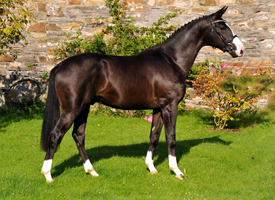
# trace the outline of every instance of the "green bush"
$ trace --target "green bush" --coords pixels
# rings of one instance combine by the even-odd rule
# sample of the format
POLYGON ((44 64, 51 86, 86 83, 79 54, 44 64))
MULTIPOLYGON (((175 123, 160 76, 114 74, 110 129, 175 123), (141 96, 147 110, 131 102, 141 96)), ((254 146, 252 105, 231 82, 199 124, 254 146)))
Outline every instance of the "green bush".
POLYGON ((167 14, 165 17, 162 17, 150 27, 138 27, 134 25, 135 21, 131 16, 126 17, 126 8, 123 2, 116 0, 106 0, 106 4, 110 9, 110 17, 113 18, 111 22, 107 20, 101 19, 105 24, 111 24, 102 29, 102 31, 100 34, 89 37, 82 37, 82 28, 78 30, 76 36, 72 36, 69 34, 64 42, 60 43, 59 47, 56 52, 56 54, 59 59, 63 59, 71 56, 86 52, 104 54, 108 55, 127 56, 131 56, 151 47, 161 43, 167 39, 168 35, 171 31, 175 30, 179 27, 172 25, 168 26, 168 21, 180 14, 182 11, 167 14), (111 36, 111 37, 106 38, 106 35, 111 36))
POLYGON ((240 120, 238 117, 240 113, 245 112, 249 112, 251 115, 257 111, 257 107, 255 105, 260 97, 273 87, 274 87, 274 79, 272 69, 259 67, 254 69, 242 69, 242 73, 240 75, 236 75, 230 68, 226 68, 223 62, 220 67, 198 67, 201 69, 199 75, 195 75, 195 80, 191 81, 198 94, 202 97, 203 101, 202 103, 210 108, 214 118, 214 122, 217 128, 220 130, 227 126, 228 121, 236 120, 240 120))
POLYGON ((12 47, 12 45, 16 43, 20 40, 24 40, 25 38, 21 31, 25 26, 26 25, 32 21, 34 21, 33 15, 34 14, 30 12, 26 6, 26 1, 24 0, 1 0, 0 3, 0 55, 8 52, 4 49, 9 49, 15 51, 12 47))

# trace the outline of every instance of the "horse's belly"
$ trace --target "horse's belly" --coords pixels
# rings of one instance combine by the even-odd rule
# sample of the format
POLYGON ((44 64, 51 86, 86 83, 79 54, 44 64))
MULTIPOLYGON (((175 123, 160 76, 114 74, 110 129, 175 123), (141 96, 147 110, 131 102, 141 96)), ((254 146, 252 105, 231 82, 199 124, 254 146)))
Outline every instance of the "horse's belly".
POLYGON ((102 103, 102 104, 116 108, 130 110, 146 109, 150 109, 157 108, 158 107, 156 102, 153 100, 146 98, 148 99, 137 98, 137 96, 133 97, 134 96, 128 96, 123 98, 118 96, 112 98, 100 97, 99 101, 98 102, 102 103))

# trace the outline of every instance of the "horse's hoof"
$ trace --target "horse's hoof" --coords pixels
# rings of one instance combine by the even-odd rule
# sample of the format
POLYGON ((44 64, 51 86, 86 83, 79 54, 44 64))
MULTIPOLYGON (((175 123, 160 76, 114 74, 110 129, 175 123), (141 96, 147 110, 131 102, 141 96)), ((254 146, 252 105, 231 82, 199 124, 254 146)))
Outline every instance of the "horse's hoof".
POLYGON ((42 171, 41 172, 44 176, 46 179, 46 183, 50 183, 53 182, 53 181, 50 171, 46 172, 42 171))
POLYGON ((50 180, 46 180, 46 183, 50 183, 54 181, 53 179, 48 179, 50 180))
POLYGON ((89 169, 87 172, 94 177, 99 177, 99 174, 93 169, 89 169))
POLYGON ((153 175, 154 174, 158 174, 158 171, 152 171, 149 173, 153 175))
POLYGON ((187 176, 182 175, 184 174, 178 174, 180 175, 176 175, 176 178, 180 180, 188 179, 185 177, 187 176))

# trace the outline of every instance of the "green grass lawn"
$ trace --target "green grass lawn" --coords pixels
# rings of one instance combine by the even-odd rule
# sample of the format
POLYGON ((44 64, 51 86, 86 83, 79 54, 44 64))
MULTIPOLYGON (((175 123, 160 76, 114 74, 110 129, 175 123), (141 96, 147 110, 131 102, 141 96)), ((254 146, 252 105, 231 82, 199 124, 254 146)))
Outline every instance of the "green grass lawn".
POLYGON ((211 199, 275 199, 275 115, 245 128, 240 128, 241 132, 214 131, 209 120, 195 112, 178 117, 176 133, 177 141, 176 151, 179 166, 181 170, 186 170, 187 180, 179 181, 168 167, 168 158, 164 132, 162 133, 154 161, 159 174, 151 176, 144 163, 146 154, 149 144, 149 137, 150 123, 140 118, 117 118, 98 115, 89 117, 86 133, 86 148, 93 166, 100 176, 95 178, 85 173, 82 163, 75 144, 71 136, 71 130, 67 133, 62 142, 59 150, 55 155, 53 162, 52 175, 55 182, 47 184, 43 175, 40 173, 45 154, 40 149, 39 144, 42 118, 38 116, 21 117, 17 116, 0 116, 0 199, 211 199))

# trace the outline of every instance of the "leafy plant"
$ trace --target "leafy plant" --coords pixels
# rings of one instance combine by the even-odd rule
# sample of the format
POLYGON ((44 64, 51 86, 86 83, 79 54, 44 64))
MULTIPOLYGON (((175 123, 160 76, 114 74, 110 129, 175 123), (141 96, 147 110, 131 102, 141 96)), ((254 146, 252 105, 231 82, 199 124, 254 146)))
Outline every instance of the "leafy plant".
POLYGON ((48 72, 47 71, 43 71, 43 73, 41 77, 43 79, 49 79, 48 74, 48 72))
POLYGON ((227 122, 231 120, 237 120, 236 114, 247 111, 252 112, 252 113, 257 111, 255 104, 264 92, 273 84, 274 80, 271 76, 270 70, 265 68, 257 68, 251 71, 251 73, 245 73, 245 71, 238 76, 230 69, 225 67, 225 64, 223 64, 219 67, 200 67, 201 71, 200 71, 199 75, 195 75, 196 79, 191 81, 198 94, 202 97, 204 105, 209 106, 212 110, 215 126, 220 130, 227 126, 227 122))
POLYGON ((24 35, 22 34, 22 30, 25 26, 26 25, 32 21, 34 21, 33 15, 34 14, 30 12, 26 6, 26 0, 1 0, 0 3, 0 55, 5 53, 8 51, 4 50, 8 48, 10 50, 15 51, 12 46, 14 44, 21 40, 25 39, 24 35))
POLYGON ((76 36, 72 36, 69 34, 64 42, 60 43, 59 47, 56 52, 56 54, 59 59, 63 59, 70 56, 86 52, 122 56, 128 56, 136 54, 144 50, 160 43, 166 40, 170 31, 174 30, 178 27, 174 25, 167 26, 168 21, 180 14, 182 11, 170 13, 164 17, 162 17, 150 27, 139 27, 134 25, 135 21, 131 16, 126 17, 126 7, 124 3, 118 0, 106 0, 106 4, 110 9, 110 16, 113 20, 111 22, 107 20, 101 19, 106 24, 106 27, 102 29, 102 32, 98 34, 91 37, 82 37, 82 28, 79 29, 76 36), (112 36, 107 38, 106 39, 105 35, 112 36))
POLYGON ((192 81, 195 80, 196 80, 196 75, 199 75, 200 74, 202 70, 207 71, 209 71, 208 68, 201 68, 204 67, 210 66, 210 63, 212 63, 212 66, 215 62, 216 66, 215 64, 213 67, 217 67, 217 65, 218 63, 218 66, 220 66, 219 64, 220 63, 223 61, 219 60, 219 63, 217 61, 216 57, 215 59, 214 57, 214 62, 213 62, 212 62, 207 58, 206 58, 204 62, 197 63, 193 64, 190 70, 189 70, 187 78, 186 83, 188 87, 192 87, 192 81))

